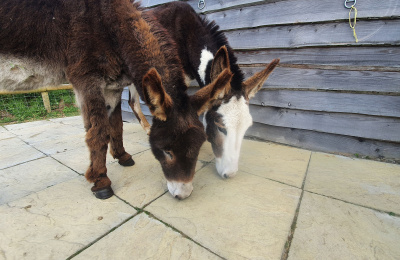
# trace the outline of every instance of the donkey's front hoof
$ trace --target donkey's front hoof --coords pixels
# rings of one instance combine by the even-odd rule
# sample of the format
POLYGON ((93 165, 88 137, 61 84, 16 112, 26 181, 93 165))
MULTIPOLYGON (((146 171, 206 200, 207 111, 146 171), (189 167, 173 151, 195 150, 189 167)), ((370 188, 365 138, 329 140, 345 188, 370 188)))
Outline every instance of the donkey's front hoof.
POLYGON ((96 198, 104 200, 109 198, 113 196, 114 194, 113 190, 112 190, 111 186, 109 186, 102 189, 94 191, 92 188, 92 191, 96 198))
POLYGON ((119 159, 118 163, 123 166, 133 166, 135 163, 133 159, 131 158, 133 157, 129 158, 129 159, 125 161, 120 161, 119 159))

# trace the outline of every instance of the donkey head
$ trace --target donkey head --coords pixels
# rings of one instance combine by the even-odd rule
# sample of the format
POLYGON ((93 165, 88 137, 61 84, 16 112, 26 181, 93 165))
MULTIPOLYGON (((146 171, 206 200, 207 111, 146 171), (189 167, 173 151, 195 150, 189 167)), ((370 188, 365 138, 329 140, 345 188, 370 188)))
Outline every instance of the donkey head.
MULTIPOLYGON (((237 90, 227 94, 222 100, 215 102, 211 109, 207 111, 203 119, 208 140, 211 144, 216 158, 216 167, 219 174, 224 178, 233 177, 237 171, 241 145, 245 132, 252 124, 252 117, 249 111, 249 101, 260 89, 270 74, 279 62, 279 59, 275 59, 263 70, 257 73, 242 83, 242 87, 240 91, 237 90)), ((219 49, 214 58, 211 69, 210 76, 212 81, 222 70, 230 67, 227 49, 224 46, 219 49)))
POLYGON ((145 101, 149 107, 151 112, 154 117, 149 140, 153 154, 160 162, 165 176, 167 180, 168 190, 173 196, 179 199, 183 199, 189 196, 193 190, 192 181, 200 148, 206 139, 203 126, 199 119, 199 115, 209 108, 212 102, 219 97, 224 95, 226 91, 229 91, 232 74, 228 68, 221 71, 214 81, 191 96, 189 97, 185 92, 169 91, 174 93, 170 95, 165 91, 169 86, 164 87, 160 76, 155 69, 151 69, 143 78, 142 86, 145 101))

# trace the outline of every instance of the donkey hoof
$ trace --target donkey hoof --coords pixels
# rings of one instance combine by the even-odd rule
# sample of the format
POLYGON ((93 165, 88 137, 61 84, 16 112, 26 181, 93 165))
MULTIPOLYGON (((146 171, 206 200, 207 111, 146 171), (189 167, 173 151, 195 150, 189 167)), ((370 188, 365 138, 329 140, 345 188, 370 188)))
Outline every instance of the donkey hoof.
POLYGON ((118 161, 119 164, 123 166, 133 166, 135 163, 133 159, 131 158, 128 159, 128 160, 121 162, 122 161, 118 161))
POLYGON ((93 194, 94 194, 96 198, 104 200, 109 198, 113 196, 114 194, 114 193, 111 187, 109 186, 107 187, 106 187, 100 190, 94 191, 93 190, 93 194))

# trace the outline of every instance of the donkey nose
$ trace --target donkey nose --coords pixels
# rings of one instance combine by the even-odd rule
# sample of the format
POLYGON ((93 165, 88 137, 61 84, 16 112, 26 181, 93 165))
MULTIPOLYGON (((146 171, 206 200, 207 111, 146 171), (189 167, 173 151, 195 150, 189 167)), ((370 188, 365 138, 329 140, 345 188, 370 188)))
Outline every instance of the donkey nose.
POLYGON ((168 189, 172 196, 180 200, 184 199, 190 196, 193 190, 193 187, 192 182, 185 183, 181 182, 171 181, 167 181, 167 183, 168 189))
POLYGON ((225 179, 227 179, 235 176, 237 172, 235 171, 231 171, 233 172, 227 172, 222 174, 222 177, 225 179))

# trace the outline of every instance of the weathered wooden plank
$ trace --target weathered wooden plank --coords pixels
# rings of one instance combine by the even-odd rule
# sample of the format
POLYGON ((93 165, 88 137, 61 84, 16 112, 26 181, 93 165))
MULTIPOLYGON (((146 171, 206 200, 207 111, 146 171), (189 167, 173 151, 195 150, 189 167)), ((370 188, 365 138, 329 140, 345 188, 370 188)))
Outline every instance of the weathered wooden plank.
POLYGON ((250 111, 253 117, 253 121, 260 123, 276 126, 300 129, 344 135, 387 141, 400 142, 400 119, 396 118, 368 116, 351 114, 332 113, 318 112, 298 110, 250 105, 250 111))
POLYGON ((158 5, 164 4, 170 2, 177 1, 179 0, 141 0, 141 6, 144 7, 148 7, 146 8, 153 7, 154 7, 158 5))
POLYGON ((400 45, 400 19, 394 20, 383 20, 361 21, 357 22, 356 31, 358 38, 358 43, 355 43, 352 30, 349 26, 348 22, 341 22, 317 24, 291 25, 287 25, 230 31, 225 32, 230 44, 234 49, 243 50, 277 48, 291 48, 321 46, 340 46, 353 45, 357 46, 368 45, 381 45, 385 44, 396 45, 400 45))
MULTIPOLYGON (((299 89, 324 90, 354 91, 367 92, 394 93, 400 93, 400 73, 396 72, 364 71, 323 70, 321 69, 303 69, 293 68, 277 67, 272 73, 262 88, 276 88, 299 89)), ((243 67, 242 69, 246 78, 263 69, 262 67, 243 67)))
POLYGON ((338 153, 348 155, 352 155, 357 154, 361 156, 368 156, 372 158, 379 158, 396 159, 400 164, 400 143, 378 141, 348 136, 329 134, 306 130, 278 127, 256 123, 246 131, 246 136, 253 136, 265 140, 289 145, 311 150, 332 153, 338 153))
MULTIPOLYGON (((336 20, 346 20, 348 24, 349 10, 344 7, 344 1, 297 0, 289 0, 270 3, 261 3, 257 5, 245 6, 238 7, 216 12, 206 14, 208 20, 213 20, 219 25, 222 30, 229 30, 243 28, 250 28, 271 25, 294 24, 335 21, 336 20)), ((396 18, 400 17, 400 8, 399 4, 392 1, 363 0, 357 2, 356 6, 358 10, 357 19, 375 18, 378 19, 387 18, 396 18)), ((353 12, 352 17, 355 17, 353 12)))
POLYGON ((199 10, 198 5, 199 1, 197 0, 190 0, 186 2, 193 7, 196 12, 201 13, 208 13, 226 9, 249 5, 253 5, 264 4, 272 2, 283 1, 281 0, 221 0, 217 1, 211 0, 205 0, 206 4, 204 8, 199 10))
POLYGON ((395 117, 400 117, 400 96, 390 96, 376 95, 358 94, 342 93, 324 92, 302 91, 274 90, 263 90, 258 92, 254 98, 250 100, 251 104, 263 106, 268 106, 284 108, 316 111, 331 112, 349 113, 380 116, 395 117))
POLYGON ((238 64, 254 64, 267 63, 276 58, 280 58, 280 64, 322 65, 345 66, 364 66, 387 67, 400 67, 400 47, 396 46, 378 47, 366 47, 358 46, 356 47, 337 47, 315 48, 285 49, 255 50, 257 51, 236 51, 235 54, 238 59, 238 64))

